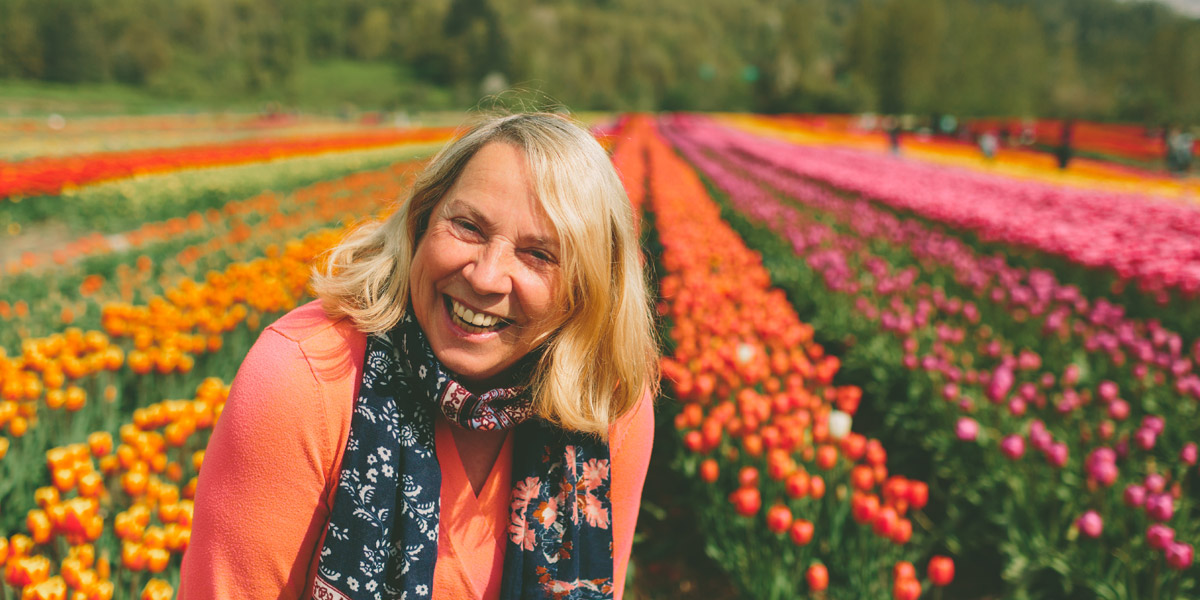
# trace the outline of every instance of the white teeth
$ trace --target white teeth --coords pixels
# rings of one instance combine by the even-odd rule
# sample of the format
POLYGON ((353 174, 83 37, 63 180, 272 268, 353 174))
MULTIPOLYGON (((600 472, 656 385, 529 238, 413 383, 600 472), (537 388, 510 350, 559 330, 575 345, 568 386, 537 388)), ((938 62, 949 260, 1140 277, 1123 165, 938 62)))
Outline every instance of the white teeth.
POLYGON ((481 312, 477 313, 459 303, 453 299, 450 299, 451 306, 455 315, 465 323, 482 328, 489 328, 494 326, 501 321, 499 317, 481 312))

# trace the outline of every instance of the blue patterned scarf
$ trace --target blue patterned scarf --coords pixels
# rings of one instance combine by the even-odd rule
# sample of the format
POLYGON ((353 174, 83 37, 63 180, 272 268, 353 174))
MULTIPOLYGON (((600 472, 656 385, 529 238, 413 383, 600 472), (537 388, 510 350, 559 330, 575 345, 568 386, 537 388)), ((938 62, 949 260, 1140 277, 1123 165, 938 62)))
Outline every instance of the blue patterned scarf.
MULTIPOLYGON (((408 315, 388 336, 372 335, 368 340, 362 381, 313 590, 314 600, 387 599, 419 600, 432 594, 439 528, 441 475, 434 444, 434 411, 440 409, 453 423, 476 430, 514 427, 513 486, 501 590, 502 600, 613 598, 613 576, 609 446, 591 437, 568 432, 531 417, 529 394, 522 387, 498 388, 475 396, 455 381, 435 357, 415 319, 408 315)), ((527 376, 532 359, 514 367, 527 376)))

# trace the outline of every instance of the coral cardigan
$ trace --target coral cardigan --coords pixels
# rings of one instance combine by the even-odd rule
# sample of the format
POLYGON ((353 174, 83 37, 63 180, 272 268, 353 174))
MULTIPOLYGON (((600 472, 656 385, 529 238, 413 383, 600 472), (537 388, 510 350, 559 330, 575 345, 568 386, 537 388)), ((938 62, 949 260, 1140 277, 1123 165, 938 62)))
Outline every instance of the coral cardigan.
MULTIPOLYGON (((361 378, 366 338, 348 319, 330 320, 315 301, 295 309, 267 328, 250 350, 233 383, 229 397, 207 449, 197 488, 192 535, 182 566, 179 600, 210 598, 310 598, 349 431, 353 406, 361 378)), ((442 468, 441 513, 433 599, 494 599, 499 598, 511 488, 512 436, 507 437, 501 453, 477 497, 469 483, 448 422, 442 417, 435 428, 437 457, 442 468)), ((653 406, 648 396, 610 428, 615 596, 621 598, 653 438, 653 406)))

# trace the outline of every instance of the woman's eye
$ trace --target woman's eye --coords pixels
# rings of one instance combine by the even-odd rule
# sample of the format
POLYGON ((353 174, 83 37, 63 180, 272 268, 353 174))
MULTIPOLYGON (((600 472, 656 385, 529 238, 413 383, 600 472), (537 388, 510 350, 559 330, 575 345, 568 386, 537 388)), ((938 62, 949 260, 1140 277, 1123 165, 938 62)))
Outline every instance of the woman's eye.
POLYGON ((459 218, 461 219, 453 219, 452 222, 455 226, 457 228, 466 232, 474 234, 480 234, 480 229, 475 224, 468 220, 459 218))
POLYGON ((538 262, 550 265, 551 264, 556 264, 557 260, 555 256, 546 251, 538 249, 533 249, 528 251, 528 254, 538 262))

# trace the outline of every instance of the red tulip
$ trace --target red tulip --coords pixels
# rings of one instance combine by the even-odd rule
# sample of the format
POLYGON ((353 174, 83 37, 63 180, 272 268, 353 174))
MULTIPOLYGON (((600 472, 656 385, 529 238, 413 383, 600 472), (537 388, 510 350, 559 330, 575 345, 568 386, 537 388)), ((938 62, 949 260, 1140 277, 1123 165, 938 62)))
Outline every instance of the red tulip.
POLYGON ((824 564, 816 563, 810 566, 806 572, 806 580, 811 591, 823 591, 827 589, 829 577, 828 571, 824 564))
POLYGON ((753 516, 761 509, 761 496, 758 488, 750 488, 742 487, 730 494, 729 499, 738 514, 744 516, 753 516))
POLYGON ((789 532, 790 537, 793 543, 798 546, 804 546, 812 541, 814 534, 814 526, 812 522, 804 519, 796 519, 791 525, 789 532))
POLYGON ((931 558, 928 567, 928 574, 931 581, 935 586, 945 586, 950 584, 953 580, 955 572, 954 560, 949 557, 939 555, 931 558))
POLYGON ((792 513, 788 507, 781 504, 773 505, 768 511, 767 516, 767 526, 770 531, 778 534, 788 530, 792 523, 793 519, 792 513))

